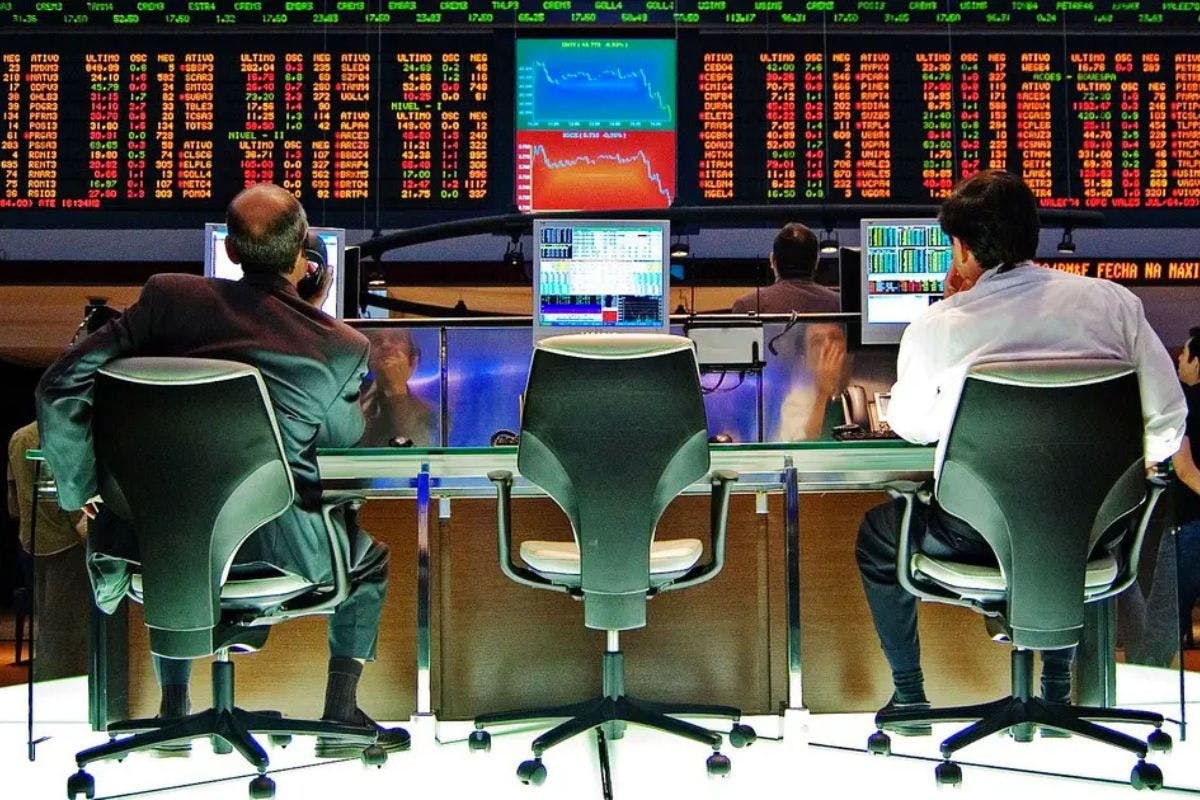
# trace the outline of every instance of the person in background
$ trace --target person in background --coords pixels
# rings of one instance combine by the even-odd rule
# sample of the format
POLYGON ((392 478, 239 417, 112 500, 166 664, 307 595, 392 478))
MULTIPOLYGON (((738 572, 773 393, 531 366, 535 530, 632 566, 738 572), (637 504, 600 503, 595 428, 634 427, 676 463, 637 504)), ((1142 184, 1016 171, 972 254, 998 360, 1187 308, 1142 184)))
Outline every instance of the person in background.
POLYGON ((833 426, 843 424, 844 418, 840 398, 848 383, 853 361, 847 351, 845 327, 838 323, 808 323, 803 330, 803 366, 797 374, 794 384, 785 397, 780 409, 780 426, 775 441, 807 441, 830 438, 833 426))
MULTIPOLYGON (((184 275, 155 275, 147 282, 135 304, 54 363, 40 381, 36 395, 44 453, 57 481, 59 504, 68 511, 83 508, 92 521, 88 542, 88 565, 97 604, 110 614, 124 597, 130 581, 129 564, 137 559, 136 540, 128 526, 98 502, 95 458, 90 431, 91 400, 96 372, 109 360, 127 356, 192 356, 232 360, 257 367, 265 381, 296 487, 296 499, 291 508, 250 535, 236 555, 239 562, 264 562, 318 584, 330 581, 332 569, 321 511, 321 489, 316 458, 317 447, 352 447, 362 435, 364 423, 358 400, 368 361, 368 342, 362 335, 319 309, 329 290, 330 272, 308 297, 301 297, 297 287, 310 270, 303 249, 309 230, 304 209, 290 192, 272 184, 259 184, 241 191, 228 206, 226 251, 233 262, 242 265, 243 279, 235 281, 184 275)), ((388 549, 359 528, 351 511, 333 518, 345 530, 350 556, 350 595, 328 619, 329 666, 323 718, 358 725, 375 725, 357 704, 357 690, 364 662, 374 659, 387 579, 388 549)), ((162 693, 160 715, 169 719, 189 714, 191 660, 154 658, 162 693)), ((353 757, 361 747, 318 736, 317 757, 353 757)), ((379 728, 378 744, 389 752, 409 748, 409 735, 403 728, 379 728)), ((164 755, 191 745, 160 747, 164 755)))
MULTIPOLYGON (((22 565, 28 591, 33 591, 33 607, 36 613, 32 649, 36 655, 36 680, 44 680, 86 674, 88 670, 88 615, 79 613, 91 603, 90 587, 85 563, 84 542, 87 532, 87 520, 82 512, 65 513, 49 498, 39 498, 34 508, 33 489, 36 465, 25 457, 27 451, 41 448, 37 421, 22 426, 13 433, 8 443, 7 472, 7 504, 10 516, 18 521, 22 565)), ((84 318, 68 346, 72 347, 120 314, 100 300, 89 303, 84 318)), ((43 466, 42 477, 47 477, 48 470, 43 466)))
POLYGON ((434 411, 430 405, 410 392, 408 384, 418 367, 420 352, 414 343, 411 330, 404 328, 388 328, 370 332, 372 346, 371 371, 372 378, 362 396, 362 406, 365 419, 365 431, 358 445, 366 447, 384 447, 405 439, 418 447, 427 447, 440 443, 434 441, 435 427, 434 411))
MULTIPOLYGON (((943 301, 932 305, 907 328, 900 344, 896 382, 891 391, 888 420, 894 432, 908 441, 924 444, 939 441, 949 430, 968 367, 979 362, 1028 358, 1105 358, 1129 361, 1135 366, 1141 388, 1146 461, 1153 464, 1175 455, 1183 438, 1186 407, 1168 354, 1146 319, 1139 298, 1117 284, 1044 268, 1034 263, 1039 231, 1037 200, 1020 177, 1007 172, 987 170, 961 181, 943 205, 939 219, 952 244, 952 264, 943 301)), ((896 500, 869 510, 859 530, 856 552, 862 583, 880 642, 892 672, 894 691, 885 708, 928 709, 920 661, 915 598, 899 585, 895 563, 904 501, 896 500)), ((910 531, 921 550, 933 556, 986 565, 995 564, 994 553, 977 531, 941 510, 935 503, 915 507, 910 531)), ((1041 697, 1056 702, 1070 702, 1073 648, 1042 652, 1041 697)), ((929 725, 902 725, 894 730, 903 735, 928 735, 929 725)))
MULTIPOLYGON (((1192 610, 1200 595, 1200 467, 1196 466, 1200 458, 1200 327, 1193 327, 1177 361, 1177 372, 1187 404, 1186 434, 1178 451, 1171 460, 1175 477, 1172 495, 1177 541, 1166 535, 1161 539, 1152 586, 1143 611, 1145 618, 1140 630, 1133 630, 1126 654, 1131 662, 1160 666, 1168 666, 1179 649, 1180 636, 1192 626, 1192 610)), ((1132 605, 1136 607, 1140 598, 1134 596, 1132 605)))
POLYGON ((731 311, 736 314, 757 313, 835 313, 840 311, 840 297, 837 291, 817 284, 814 279, 819 259, 819 241, 811 230, 801 223, 790 223, 783 227, 775 237, 769 262, 775 280, 772 285, 737 299, 732 305, 731 311))

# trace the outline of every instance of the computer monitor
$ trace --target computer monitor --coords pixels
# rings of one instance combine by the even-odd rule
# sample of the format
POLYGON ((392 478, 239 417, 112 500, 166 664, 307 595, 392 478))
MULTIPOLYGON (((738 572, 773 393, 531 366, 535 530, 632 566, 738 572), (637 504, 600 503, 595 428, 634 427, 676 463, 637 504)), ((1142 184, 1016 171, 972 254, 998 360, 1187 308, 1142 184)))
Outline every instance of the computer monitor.
MULTIPOLYGON (((310 227, 310 231, 318 234, 325 245, 327 262, 332 274, 329 295, 321 307, 328 315, 343 319, 345 230, 337 228, 310 227)), ((235 280, 242 278, 242 268, 228 259, 225 247, 227 229, 225 223, 206 223, 205 231, 204 276, 235 280)))
POLYGON ((944 282, 951 265, 951 243, 936 219, 862 219, 861 224, 861 335, 863 344, 898 344, 905 328, 931 304, 942 299, 944 282))
POLYGON ((533 295, 533 330, 535 340, 557 334, 585 332, 669 332, 668 310, 670 225, 668 221, 572 220, 539 219, 534 222, 533 295))

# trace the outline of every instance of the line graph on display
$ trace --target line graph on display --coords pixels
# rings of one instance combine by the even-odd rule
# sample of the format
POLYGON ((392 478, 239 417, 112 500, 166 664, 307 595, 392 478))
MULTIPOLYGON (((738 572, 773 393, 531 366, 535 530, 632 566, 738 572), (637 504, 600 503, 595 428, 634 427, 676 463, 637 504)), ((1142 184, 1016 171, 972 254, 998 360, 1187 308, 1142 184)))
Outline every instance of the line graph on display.
POLYGON ((664 100, 661 92, 654 88, 643 67, 627 73, 619 67, 603 70, 595 74, 585 71, 579 71, 552 75, 547 64, 540 61, 534 64, 533 108, 531 114, 535 123, 541 118, 541 109, 546 109, 545 116, 549 119, 561 119, 564 111, 575 105, 586 107, 593 123, 634 125, 641 122, 666 126, 673 123, 673 107, 664 100), (604 119, 605 115, 614 119, 604 119))
POLYGON ((676 119, 674 43, 669 41, 637 40, 592 43, 563 41, 528 40, 518 42, 517 81, 517 127, 525 129, 589 129, 669 130, 674 128, 676 119), (583 47, 592 44, 604 46, 583 47))
POLYGON ((583 210, 670 207, 675 195, 675 138, 673 132, 622 132, 573 139, 570 133, 523 132, 518 132, 517 155, 517 202, 522 211, 583 210))

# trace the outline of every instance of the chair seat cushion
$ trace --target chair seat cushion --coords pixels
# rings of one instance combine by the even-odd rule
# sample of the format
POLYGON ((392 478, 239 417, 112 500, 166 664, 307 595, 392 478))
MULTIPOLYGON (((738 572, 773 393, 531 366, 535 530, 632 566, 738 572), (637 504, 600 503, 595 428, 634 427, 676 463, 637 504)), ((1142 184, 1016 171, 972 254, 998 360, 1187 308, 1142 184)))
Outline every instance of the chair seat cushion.
MULTIPOLYGON (((1005 579, 998 566, 980 566, 939 559, 919 553, 913 556, 911 566, 912 571, 923 575, 946 588, 968 596, 991 595, 1003 595, 1006 589, 1005 579)), ((1116 560, 1111 555, 1089 561, 1085 576, 1085 595, 1096 594, 1109 588, 1117 578, 1119 570, 1116 560)))
MULTIPOLYGON (((581 574, 581 560, 578 545, 572 541, 526 541, 521 544, 520 553, 522 560, 534 570, 544 574, 577 575, 581 574)), ((688 539, 652 541, 650 555, 650 574, 685 572, 697 564, 703 552, 703 544, 699 539, 688 539)))
MULTIPOLYGON (((279 570, 267 565, 257 564, 236 565, 231 569, 229 579, 221 588, 222 605, 237 604, 246 601, 261 601, 266 600, 282 602, 297 596, 312 589, 313 585, 301 576, 279 570)), ((131 577, 130 593, 134 599, 140 602, 143 595, 142 574, 134 573, 131 577)))

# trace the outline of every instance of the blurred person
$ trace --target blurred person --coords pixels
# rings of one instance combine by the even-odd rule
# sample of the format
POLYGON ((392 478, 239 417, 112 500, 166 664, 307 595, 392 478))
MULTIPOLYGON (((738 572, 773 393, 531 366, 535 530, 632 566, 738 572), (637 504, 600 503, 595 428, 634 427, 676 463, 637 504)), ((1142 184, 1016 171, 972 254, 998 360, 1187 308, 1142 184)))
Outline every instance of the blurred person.
POLYGON ((436 423, 432 406, 411 393, 408 384, 419 365, 420 351, 415 345, 411 330, 406 328, 385 328, 369 333, 372 344, 371 371, 372 378, 362 396, 362 405, 366 429, 358 445, 366 447, 386 447, 395 440, 407 440, 417 447, 428 447, 441 443, 435 441, 436 423))
POLYGON ((831 429, 845 421, 840 399, 848 383, 852 367, 852 358, 848 353, 845 327, 839 323, 809 323, 803 329, 802 364, 793 386, 784 398, 780 411, 780 425, 775 441, 807 441, 831 438, 831 429))

